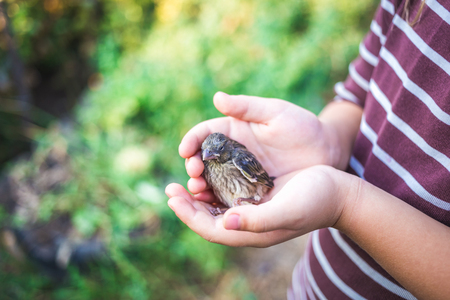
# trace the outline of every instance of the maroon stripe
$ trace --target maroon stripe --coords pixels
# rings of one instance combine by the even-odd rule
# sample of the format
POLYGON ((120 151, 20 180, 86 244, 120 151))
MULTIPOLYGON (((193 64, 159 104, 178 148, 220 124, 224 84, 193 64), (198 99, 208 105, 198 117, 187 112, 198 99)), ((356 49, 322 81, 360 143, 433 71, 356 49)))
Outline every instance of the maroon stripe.
POLYGON ((380 7, 376 14, 374 18, 374 19, 382 29, 383 35, 386 35, 388 31, 392 25, 393 15, 390 14, 380 7))
POLYGON ((436 1, 438 2, 448 11, 450 11, 450 1, 446 0, 438 0, 440 1, 436 1))
POLYGON ((365 166, 365 177, 367 181, 384 190, 397 197, 410 204, 417 202, 425 202, 417 195, 406 185, 404 181, 391 170, 373 154, 370 154, 365 166))
POLYGON ((450 61, 450 53, 449 49, 450 45, 450 42, 448 34, 450 31, 450 24, 447 23, 431 9, 427 6, 425 6, 420 19, 421 26, 415 26, 414 28, 416 32, 427 44, 448 61, 450 61))
POLYGON ((344 83, 344 86, 345 88, 356 96, 358 100, 358 104, 361 106, 365 105, 364 104, 364 100, 366 97, 366 91, 364 91, 349 75, 344 83))
POLYGON ((374 67, 366 62, 362 57, 358 56, 356 60, 353 61, 353 64, 356 70, 365 80, 369 81, 372 75, 374 67))
MULTIPOLYGON (((450 87, 448 84, 450 77, 443 69, 421 53, 419 49, 397 28, 391 33, 392 38, 386 44, 386 49, 394 55, 411 80, 428 93, 440 108, 450 114, 450 104, 448 100, 450 93, 450 87)), ((450 57, 450 45, 447 41, 447 49, 450 57)), ((391 89, 395 89, 398 87, 394 85, 387 85, 391 89)), ((381 78, 376 75, 379 68, 374 71, 374 77, 381 78)), ((448 33, 450 33, 450 27, 448 33)))
MULTIPOLYGON (((402 133, 391 124, 387 122, 379 136, 377 144, 412 175, 428 192, 430 186, 435 186, 436 183, 442 183, 442 179, 448 179, 449 172, 439 163, 436 160, 425 153, 402 133)), ((435 190, 434 196, 444 200, 447 191, 444 184, 440 190, 435 190)), ((449 198, 446 202, 450 202, 449 198)))
MULTIPOLYGON (((347 299, 348 297, 338 288, 335 285, 328 277, 325 273, 317 259, 312 248, 312 244, 309 246, 310 250, 309 261, 312 274, 316 283, 321 291, 325 296, 326 298, 331 299, 347 299)), ((310 235, 310 242, 312 238, 310 235)))
POLYGON ((369 34, 364 40, 364 44, 366 47, 373 55, 378 56, 379 50, 380 50, 382 45, 380 39, 377 35, 372 32, 369 32, 369 34))
MULTIPOLYGON (((388 99, 396 99, 392 105, 393 112, 411 127, 418 134, 425 139, 430 146, 450 157, 450 127, 438 119, 424 103, 407 90, 403 88, 401 81, 391 69, 384 60, 380 60, 379 64, 374 73, 374 80, 381 89, 388 99), (409 99, 407 104, 401 99, 409 99)), ((366 118, 370 115, 376 115, 371 120, 374 126, 373 129, 378 132, 379 124, 385 117, 384 109, 373 104, 377 102, 369 92, 366 102, 367 109, 366 118)), ((449 81, 444 85, 450 88, 449 81)))
POLYGON ((399 286, 402 286, 388 273, 376 262, 373 259, 370 255, 361 248, 352 240, 344 234, 340 233, 342 237, 353 250, 370 266, 376 271, 389 280, 395 284, 399 286))
POLYGON ((371 154, 372 148, 372 143, 360 132, 359 132, 356 139, 355 145, 358 145, 354 147, 353 153, 354 157, 364 166, 365 166, 371 154))
MULTIPOLYGON (((347 284, 356 292, 362 296, 370 298, 374 294, 379 295, 381 299, 387 299, 392 293, 374 281, 359 269, 353 262, 340 248, 335 242, 329 230, 319 230, 319 236, 323 250, 326 255, 329 262, 336 274, 343 282, 347 284)), ((382 274, 388 274, 379 266, 375 268, 382 274)), ((396 296, 388 299, 401 299, 400 297, 396 296)), ((364 252, 359 247, 359 252, 364 252)), ((375 267, 376 263, 373 264, 375 267)))
MULTIPOLYGON (((450 172, 433 158, 428 155, 386 119, 386 112, 370 92, 366 93, 349 76, 343 85, 358 98, 366 98, 360 102, 365 104, 364 111, 366 122, 378 135, 377 143, 389 156, 382 159, 394 159, 403 167, 431 194, 450 203, 450 172)), ((403 88, 402 82, 388 64, 381 58, 375 69, 359 57, 353 63, 356 70, 365 79, 372 78, 391 102, 393 112, 405 122, 433 148, 450 158, 450 127, 434 116, 430 109, 412 94, 403 88)), ((443 111, 450 113, 450 76, 417 49, 401 30, 391 24, 393 16, 380 8, 376 14, 375 19, 386 36, 386 49, 394 55, 411 80, 426 91, 443 111)), ((364 176, 367 181, 401 199, 439 221, 450 227, 450 213, 431 204, 419 196, 396 174, 372 153, 373 144, 359 131, 352 154, 365 168, 364 176)), ((356 292, 369 299, 397 299, 400 298, 383 288, 362 272, 338 246, 327 229, 319 231, 319 237, 322 249, 329 263, 337 275, 356 292)), ((450 61, 450 25, 444 24, 440 18, 426 6, 420 21, 414 28, 424 41, 445 58, 450 61)), ((327 277, 311 250, 309 260, 314 278, 321 290, 328 298, 341 299, 347 298, 327 277)), ((386 278, 399 285, 396 281, 379 266, 369 255, 343 234, 343 238, 356 253, 374 269, 386 278)), ((364 41, 365 46, 373 55, 379 53, 380 45, 379 38, 370 32, 364 41)), ((391 1, 400 15, 403 8, 403 0, 391 1)), ((413 1, 412 16, 416 12, 421 1, 413 1)), ((438 1, 449 10, 450 1, 438 1)))
POLYGON ((383 125, 385 124, 387 115, 385 110, 378 103, 374 97, 371 92, 369 92, 366 101, 365 117, 367 122, 373 130, 377 133, 381 131, 383 125))
MULTIPOLYGON (((375 294, 380 299, 402 299, 402 298, 390 292, 367 276, 362 272, 336 244, 328 229, 321 229, 319 232, 319 238, 322 248, 338 277, 346 283, 351 283, 350 287, 356 292, 362 296, 372 299, 375 294)), ((313 274, 316 283, 324 295, 330 299, 348 299, 348 297, 339 290, 329 279, 323 271, 309 244, 311 268, 315 270, 313 274)), ((344 239, 355 252, 361 257, 378 272, 387 279, 400 286, 392 277, 388 274, 364 251, 346 236, 342 235, 344 239)))
MULTIPOLYGON (((448 226, 450 226, 450 213, 439 208, 428 202, 423 199, 410 189, 410 187, 398 176, 376 157, 374 155, 370 155, 366 163, 364 176, 367 181, 397 197, 414 207, 420 210, 431 217, 448 226)), ((448 185, 448 176, 443 176, 444 179, 439 182, 444 189, 445 189, 448 185), (443 181, 447 181, 447 183, 443 183, 443 181)), ((443 200, 448 199, 448 193, 443 200)), ((443 194, 447 193, 443 189, 443 194)))
POLYGON ((371 32, 370 32, 368 36, 365 38, 363 42, 367 50, 372 54, 377 57, 380 49, 381 47, 378 46, 376 42, 377 38, 379 42, 379 38, 376 35, 371 32))

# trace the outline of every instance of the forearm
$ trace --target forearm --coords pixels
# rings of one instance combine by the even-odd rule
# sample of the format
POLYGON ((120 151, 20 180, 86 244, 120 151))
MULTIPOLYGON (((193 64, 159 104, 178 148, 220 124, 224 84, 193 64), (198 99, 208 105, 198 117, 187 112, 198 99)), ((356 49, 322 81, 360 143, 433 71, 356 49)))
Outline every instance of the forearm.
POLYGON ((370 255, 388 272, 409 291, 419 298, 424 299, 447 299, 450 294, 450 287, 447 282, 450 277, 450 228, 426 215, 408 204, 367 182, 348 174, 341 174, 340 179, 344 181, 343 186, 347 185, 348 189, 343 188, 345 197, 345 205, 340 218, 335 227, 343 232, 364 249, 370 255))
POLYGON ((363 111, 362 108, 352 103, 345 101, 339 102, 331 102, 323 109, 319 116, 319 119, 327 130, 328 140, 330 144, 330 155, 333 161, 332 166, 341 170, 343 170, 347 167, 359 128, 363 111))

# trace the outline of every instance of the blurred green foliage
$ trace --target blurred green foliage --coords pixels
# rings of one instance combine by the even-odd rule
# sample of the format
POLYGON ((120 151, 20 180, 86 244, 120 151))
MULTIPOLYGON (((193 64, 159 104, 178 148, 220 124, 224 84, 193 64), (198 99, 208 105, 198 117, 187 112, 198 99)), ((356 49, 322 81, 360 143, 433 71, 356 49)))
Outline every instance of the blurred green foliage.
MULTIPOLYGON (((203 120, 220 116, 213 106, 212 97, 219 90, 232 94, 245 94, 286 99, 317 113, 332 96, 332 85, 345 78, 348 64, 357 54, 359 44, 368 28, 377 1, 285 0, 226 0, 142 0, 28 1, 8 0, 8 10, 20 54, 29 70, 46 70, 53 75, 51 88, 73 90, 71 84, 87 86, 75 111, 74 124, 71 129, 56 125, 33 136, 36 141, 36 149, 29 163, 15 163, 9 173, 35 174, 39 172, 38 162, 51 149, 61 149, 70 156, 70 178, 59 188, 40 195, 37 220, 48 221, 56 214, 69 213, 80 236, 86 239, 100 232, 107 244, 109 258, 85 272, 70 267, 68 278, 62 285, 56 285, 47 278, 35 276, 31 267, 14 265, 5 251, 0 254, 0 289, 12 299, 104 299, 199 299, 215 296, 220 282, 228 287, 231 298, 254 299, 243 277, 233 276, 237 281, 223 282, 225 273, 235 272, 229 258, 232 254, 228 248, 206 242, 181 224, 167 206, 163 188, 169 182, 187 182, 184 163, 177 153, 179 141, 190 128, 203 120), (148 224, 156 230, 137 239, 130 239, 130 233, 148 224)), ((9 59, 4 51, 0 56, 1 72, 6 73, 9 59)), ((0 39, 0 49, 7 50, 6 42, 0 39)), ((26 219, 15 223, 27 225, 26 219)))

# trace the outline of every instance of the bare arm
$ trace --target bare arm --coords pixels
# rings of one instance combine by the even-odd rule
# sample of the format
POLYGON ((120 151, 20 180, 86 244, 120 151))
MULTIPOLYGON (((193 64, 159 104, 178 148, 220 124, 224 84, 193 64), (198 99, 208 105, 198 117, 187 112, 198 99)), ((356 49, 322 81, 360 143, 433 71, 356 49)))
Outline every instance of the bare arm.
MULTIPOLYGON (((338 222, 333 226, 349 236, 367 252, 387 271, 406 288, 419 298, 428 299, 446 299, 450 293, 450 287, 447 282, 450 277, 450 228, 425 214, 390 194, 360 179, 353 178, 347 174, 341 174, 336 177, 342 180, 342 190, 348 190, 343 211, 338 222)), ((361 108, 349 102, 335 102, 328 105, 318 117, 323 123, 331 126, 334 130, 341 153, 336 153, 335 167, 341 169, 348 164, 348 160, 357 134, 362 113, 361 108)))
POLYGON ((319 119, 324 127, 328 128, 331 144, 335 146, 330 148, 330 156, 333 162, 331 165, 336 168, 343 170, 347 167, 358 131, 362 116, 363 111, 361 107, 347 101, 341 101, 339 102, 331 102, 323 109, 319 116, 319 119))
POLYGON ((307 233, 319 228, 334 227, 348 235, 365 250, 400 283, 417 297, 425 299, 444 299, 450 295, 450 258, 450 228, 435 220, 397 198, 357 177, 340 171, 347 166, 358 130, 362 114, 361 108, 349 102, 334 102, 327 105, 318 118, 281 100, 216 95, 215 101, 220 111, 233 117, 211 120, 194 127, 180 144, 180 154, 187 159, 186 169, 192 178, 188 184, 190 191, 197 195, 191 195, 180 184, 171 184, 166 189, 170 206, 181 220, 193 230, 209 241, 232 246, 244 246, 267 247, 307 233), (231 136, 238 134, 235 138, 250 141, 250 148, 263 156, 262 163, 277 177, 274 188, 269 195, 270 201, 257 206, 249 205, 229 209, 224 216, 213 217, 203 201, 209 201, 202 194, 206 187, 200 176, 203 166, 197 152, 202 138, 214 131, 222 131, 231 136), (251 113, 249 106, 259 109, 258 113, 251 113))
POLYGON ((450 228, 426 215, 408 204, 367 182, 355 176, 327 166, 315 166, 301 171, 288 177, 284 176, 276 180, 286 181, 284 186, 273 191, 271 201, 258 206, 248 205, 229 209, 223 217, 213 218, 199 201, 194 201, 186 191, 177 191, 175 186, 169 186, 166 190, 169 196, 176 194, 181 196, 172 198, 169 204, 182 221, 201 236, 210 241, 231 246, 244 246, 267 247, 307 233, 320 228, 333 227, 343 232, 359 245, 401 284, 419 299, 448 299, 450 288, 448 281, 450 277, 450 228))
POLYGON ((348 195, 344 201, 346 203, 338 222, 334 226, 349 236, 367 252, 387 271, 408 290, 420 299, 448 299, 450 292, 448 281, 450 277, 450 228, 428 216, 408 204, 380 189, 360 179, 345 178, 352 176, 345 173, 342 184, 348 188, 348 195))

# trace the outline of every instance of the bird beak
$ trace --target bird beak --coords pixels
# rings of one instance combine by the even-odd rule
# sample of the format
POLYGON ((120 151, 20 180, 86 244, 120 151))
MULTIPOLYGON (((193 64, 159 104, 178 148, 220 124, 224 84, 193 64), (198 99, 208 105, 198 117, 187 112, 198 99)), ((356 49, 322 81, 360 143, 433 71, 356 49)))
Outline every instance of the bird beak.
POLYGON ((203 152, 202 150, 202 159, 203 161, 208 160, 215 159, 220 156, 218 153, 211 152, 207 149, 206 148, 203 152))

